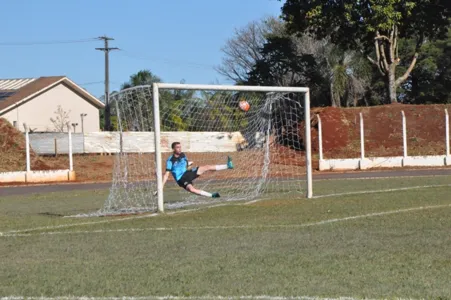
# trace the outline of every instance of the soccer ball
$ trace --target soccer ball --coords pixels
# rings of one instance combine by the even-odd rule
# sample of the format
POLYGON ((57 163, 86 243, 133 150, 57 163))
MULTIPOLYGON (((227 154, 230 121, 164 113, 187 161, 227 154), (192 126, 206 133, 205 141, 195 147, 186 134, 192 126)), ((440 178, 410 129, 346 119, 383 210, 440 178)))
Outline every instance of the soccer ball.
POLYGON ((239 103, 239 107, 242 111, 246 112, 249 111, 250 107, 250 104, 245 100, 241 100, 239 103))

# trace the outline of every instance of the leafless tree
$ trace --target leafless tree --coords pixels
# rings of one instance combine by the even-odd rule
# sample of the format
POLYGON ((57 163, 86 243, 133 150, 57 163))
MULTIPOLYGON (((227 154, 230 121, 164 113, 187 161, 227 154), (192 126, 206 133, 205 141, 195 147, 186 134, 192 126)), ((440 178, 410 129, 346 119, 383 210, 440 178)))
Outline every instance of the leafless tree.
POLYGON ((258 60, 262 58, 260 51, 266 41, 268 36, 272 34, 276 34, 283 31, 283 24, 277 19, 273 17, 266 17, 260 20, 251 22, 242 28, 235 29, 234 36, 227 41, 221 50, 224 55, 221 65, 216 67, 217 72, 236 83, 245 82, 248 78, 248 74, 255 65, 258 60))
MULTIPOLYGON (((329 83, 331 106, 357 106, 357 102, 363 97, 366 90, 369 86, 368 78, 360 71, 359 65, 363 64, 360 53, 352 51, 343 51, 327 39, 318 40, 307 34, 301 35, 288 34, 282 21, 273 17, 267 17, 260 20, 251 22, 242 28, 236 29, 233 37, 226 42, 225 46, 221 49, 224 55, 222 63, 216 70, 222 75, 236 83, 246 82, 249 78, 249 73, 263 57, 261 51, 267 41, 272 37, 284 37, 289 39, 297 56, 312 55, 318 63, 319 72, 329 83)), ((277 86, 295 86, 307 80, 303 74, 287 69, 285 74, 274 79, 277 86)))
POLYGON ((63 109, 60 104, 59 106, 58 104, 57 110, 53 113, 56 115, 55 118, 50 118, 50 120, 54 126, 54 130, 58 132, 64 132, 67 127, 67 125, 69 122, 69 117, 70 111, 67 112, 63 110, 63 109))

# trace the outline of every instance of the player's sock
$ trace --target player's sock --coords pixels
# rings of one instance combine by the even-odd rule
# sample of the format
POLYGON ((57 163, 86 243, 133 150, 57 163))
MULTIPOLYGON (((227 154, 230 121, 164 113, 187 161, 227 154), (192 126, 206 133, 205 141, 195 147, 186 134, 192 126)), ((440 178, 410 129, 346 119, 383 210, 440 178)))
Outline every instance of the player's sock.
POLYGON ((227 159, 227 164, 223 165, 216 165, 215 167, 216 171, 229 169, 233 169, 234 167, 232 161, 232 159, 229 155, 227 159))
POLYGON ((208 197, 212 198, 210 197, 214 196, 210 193, 204 191, 200 191, 200 195, 208 197))
POLYGON ((233 169, 234 167, 232 160, 233 159, 229 156, 228 155, 227 164, 227 168, 229 169, 233 169))

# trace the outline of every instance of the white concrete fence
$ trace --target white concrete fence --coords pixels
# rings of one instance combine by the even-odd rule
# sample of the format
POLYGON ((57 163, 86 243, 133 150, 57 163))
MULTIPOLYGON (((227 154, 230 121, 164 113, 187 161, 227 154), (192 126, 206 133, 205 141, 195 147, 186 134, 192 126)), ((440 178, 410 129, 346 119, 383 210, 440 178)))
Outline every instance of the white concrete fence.
MULTIPOLYGON (((128 153, 152 153, 155 151, 154 136, 154 132, 125 132, 121 134, 118 132, 92 132, 90 133, 83 133, 72 134, 72 140, 73 154, 111 154, 123 152, 128 153)), ((245 139, 240 132, 161 132, 161 144, 163 153, 172 151, 170 148, 172 142, 177 141, 182 143, 184 152, 236 152, 237 148, 245 146, 245 139)), ((68 150, 67 133, 30 133, 30 140, 31 146, 34 152, 40 155, 50 155, 67 154, 68 150)), ((264 142, 258 134, 254 137, 256 145, 264 142)))
POLYGON ((343 159, 325 159, 323 154, 322 135, 322 125, 320 116, 317 114, 318 122, 319 159, 319 170, 362 170, 374 168, 383 168, 404 167, 408 166, 413 167, 430 167, 451 166, 450 144, 450 136, 449 117, 448 110, 445 108, 445 135, 443 138, 445 145, 445 152, 443 155, 423 156, 409 156, 408 153, 407 134, 406 117, 403 110, 401 113, 402 120, 403 156, 383 157, 366 157, 365 152, 364 125, 364 121, 362 113, 360 113, 360 150, 361 154, 359 158, 343 159))
MULTIPOLYGON (((73 169, 73 154, 111 154, 123 152, 128 153, 155 153, 154 132, 125 132, 121 134, 117 132, 99 132, 80 134, 64 133, 29 133, 29 129, 25 125, 26 155, 26 170, 22 171, 0 173, 0 183, 23 182, 50 182, 75 180, 75 173, 73 169), (31 149, 38 155, 54 155, 67 154, 69 158, 69 168, 64 170, 38 171, 31 169, 31 149), (73 135, 77 138, 73 141, 73 135)), ((235 152, 246 145, 246 141, 240 132, 161 132, 161 150, 166 153, 171 151, 171 143, 175 141, 182 142, 184 152, 235 152)), ((263 142, 258 133, 254 138, 257 144, 263 142)))

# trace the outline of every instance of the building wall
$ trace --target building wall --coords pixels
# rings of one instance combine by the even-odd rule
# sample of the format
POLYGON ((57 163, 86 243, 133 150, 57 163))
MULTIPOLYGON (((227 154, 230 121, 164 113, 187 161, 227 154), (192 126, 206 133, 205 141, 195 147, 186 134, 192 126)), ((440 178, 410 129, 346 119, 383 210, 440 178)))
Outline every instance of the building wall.
MULTIPOLYGON (((1 116, 6 119, 13 125, 16 121, 16 126, 19 130, 24 131, 23 123, 25 123, 34 131, 56 131, 54 124, 49 119, 57 119, 58 114, 54 113, 58 110, 58 106, 61 106, 62 110, 68 114, 68 120, 70 124, 75 123, 79 123, 74 130, 78 133, 82 132, 81 114, 87 114, 83 123, 84 132, 96 132, 100 131, 99 116, 99 109, 86 100, 62 83, 61 83, 27 102, 1 116)), ((72 133, 74 129, 71 125, 72 133)))

